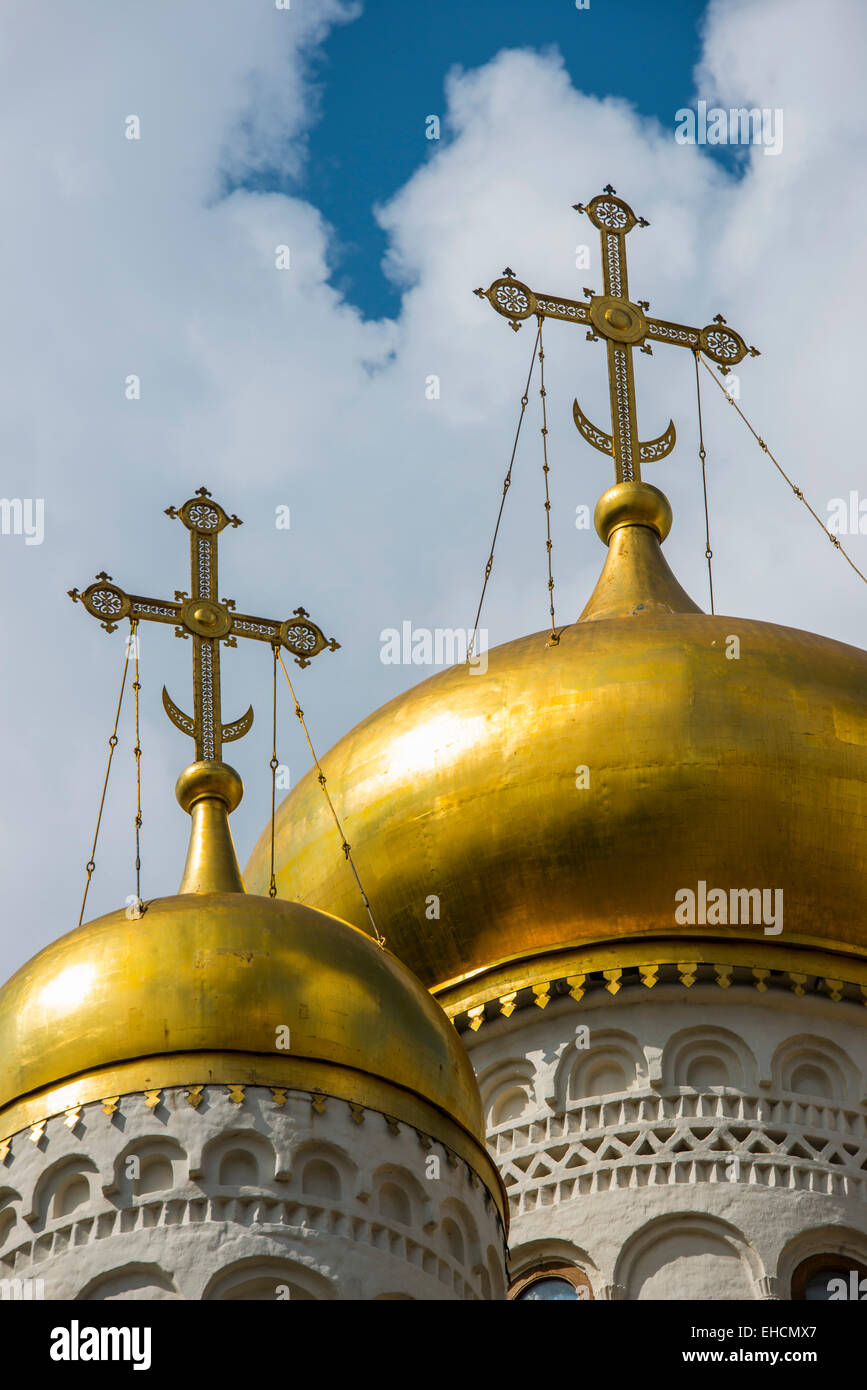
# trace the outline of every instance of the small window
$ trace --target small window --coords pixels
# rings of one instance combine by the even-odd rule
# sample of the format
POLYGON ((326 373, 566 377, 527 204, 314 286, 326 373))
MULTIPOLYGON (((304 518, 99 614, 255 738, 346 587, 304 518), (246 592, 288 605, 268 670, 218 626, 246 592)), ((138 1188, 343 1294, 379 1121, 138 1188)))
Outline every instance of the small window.
POLYGON ((548 1301, 577 1301, 578 1295, 576 1288, 570 1281, 559 1277, 542 1277, 527 1284, 515 1297, 517 1301, 543 1300, 548 1301))
POLYGON ((547 1261, 516 1279, 509 1292, 509 1299, 513 1301, 592 1301, 593 1295, 589 1278, 580 1268, 554 1261, 547 1261))
POLYGON ((791 1297, 793 1301, 863 1301, 867 1295, 867 1265, 856 1260, 839 1255, 825 1253, 813 1256, 803 1262, 795 1271, 792 1277, 791 1297))

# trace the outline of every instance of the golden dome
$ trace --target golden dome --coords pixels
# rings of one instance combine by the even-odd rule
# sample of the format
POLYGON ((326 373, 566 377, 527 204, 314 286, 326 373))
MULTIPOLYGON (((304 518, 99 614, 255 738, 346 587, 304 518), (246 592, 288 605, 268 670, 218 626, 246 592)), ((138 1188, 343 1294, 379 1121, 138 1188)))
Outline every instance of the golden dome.
MULTIPOLYGON (((484 1147, 484 1122, 475 1073, 452 1025, 440 1007, 401 962, 362 931, 326 913, 293 903, 245 894, 239 879, 236 891, 189 891, 149 902, 139 918, 122 909, 88 923, 52 943, 21 968, 0 991, 0 1139, 81 1104, 135 1091, 221 1082, 317 1091, 397 1117, 447 1144, 470 1163, 496 1196, 501 1189, 484 1147)), ((241 795, 238 775, 214 764, 196 764, 178 779, 178 798, 194 812, 194 832, 184 878, 206 884, 209 874, 229 879, 234 856, 225 811, 241 795)))
MULTIPOLYGON (((610 546, 603 573, 582 616, 552 646, 543 632, 489 651, 486 674, 459 665, 434 676, 369 716, 321 759, 368 897, 395 953, 433 990, 492 975, 508 990, 531 979, 533 961, 579 949, 575 970, 602 944, 625 960, 725 960, 724 942, 751 941, 753 954, 799 952, 807 970, 820 950, 825 975, 845 956, 850 979, 867 982, 867 973, 851 957, 867 957, 867 652, 835 641, 765 622, 705 615, 682 590, 659 550, 671 516, 663 495, 644 483, 612 487, 597 507, 597 529, 610 546), (713 888, 782 890, 782 932, 767 933, 762 925, 679 925, 675 894, 713 888)), ((361 923, 361 903, 314 775, 308 774, 281 804, 277 824, 278 892, 361 923)), ((246 879, 253 886, 267 883, 267 831, 251 856, 246 879)))

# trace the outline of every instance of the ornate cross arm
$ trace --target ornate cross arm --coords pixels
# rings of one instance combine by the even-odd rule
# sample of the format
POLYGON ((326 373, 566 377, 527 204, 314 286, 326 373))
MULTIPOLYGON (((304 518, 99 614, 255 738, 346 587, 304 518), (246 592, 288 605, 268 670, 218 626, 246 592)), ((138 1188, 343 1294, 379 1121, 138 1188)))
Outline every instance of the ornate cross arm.
POLYGON ((82 603, 89 613, 100 620, 102 627, 109 633, 115 631, 119 621, 125 618, 150 620, 175 625, 177 637, 196 636, 222 639, 226 646, 237 646, 237 635, 283 646, 292 654, 299 666, 305 667, 324 649, 337 650, 341 646, 334 638, 326 638, 303 607, 295 608, 293 617, 282 621, 235 613, 233 600, 204 604, 202 600, 190 599, 184 591, 175 591, 175 601, 162 601, 127 593, 112 582, 111 577, 102 571, 85 591, 81 592, 76 588, 68 591, 71 598, 82 603))
MULTIPOLYGON (((540 316, 585 324, 593 330, 587 340, 596 340, 599 335, 616 340, 621 336, 599 308, 604 298, 586 290, 589 300, 581 301, 535 293, 519 280, 502 278, 494 281, 487 290, 477 289, 474 294, 487 299, 498 313, 507 318, 516 332, 520 327, 520 321, 533 316, 540 316)), ((622 327, 628 329, 630 346, 641 346, 647 339, 700 350, 725 373, 747 355, 759 356, 759 350, 746 344, 739 334, 726 325, 721 315, 702 329, 651 317, 640 312, 647 303, 625 306, 622 327), (637 311, 633 320, 628 310, 637 311)))
POLYGON ((236 647, 238 636, 285 647, 303 668, 324 649, 337 650, 340 643, 326 637, 301 606, 285 621, 236 613, 233 599, 218 599, 218 571, 217 536, 227 526, 239 527, 241 519, 227 514, 203 487, 179 509, 169 508, 166 513, 181 520, 191 535, 191 594, 175 590, 173 602, 125 593, 103 570, 83 593, 74 588, 68 592, 73 601, 80 601, 108 632, 113 632, 121 619, 144 620, 173 624, 176 636, 193 640, 193 676, 194 716, 185 715, 163 688, 163 705, 171 721, 195 741, 197 760, 220 760, 222 744, 246 735, 253 722, 252 706, 240 718, 223 725, 220 715, 220 643, 236 647))
POLYGON ((589 342, 604 338, 607 345, 612 424, 611 435, 590 423, 575 400, 573 410, 575 421, 584 438, 596 448, 613 456, 618 480, 640 479, 640 463, 662 458, 673 449, 676 437, 673 422, 654 441, 640 442, 637 431, 632 351, 635 347, 650 355, 654 340, 700 351, 725 374, 747 355, 760 355, 717 315, 713 322, 700 329, 648 316, 649 302, 629 300, 625 236, 635 226, 649 226, 645 219, 637 218, 627 204, 615 196, 610 185, 588 205, 575 204, 576 211, 587 214, 600 232, 603 284, 602 295, 584 287, 585 301, 538 293, 516 278, 509 268, 485 290, 475 290, 518 331, 522 320, 535 316, 585 324, 589 342))
POLYGON ((162 601, 127 593, 112 582, 112 577, 102 570, 96 576, 96 580, 81 593, 76 587, 67 592, 74 602, 81 602, 90 614, 100 620, 101 626, 110 633, 116 630, 119 621, 125 618, 149 620, 180 625, 182 621, 182 607, 179 600, 187 596, 175 591, 175 602, 162 601))

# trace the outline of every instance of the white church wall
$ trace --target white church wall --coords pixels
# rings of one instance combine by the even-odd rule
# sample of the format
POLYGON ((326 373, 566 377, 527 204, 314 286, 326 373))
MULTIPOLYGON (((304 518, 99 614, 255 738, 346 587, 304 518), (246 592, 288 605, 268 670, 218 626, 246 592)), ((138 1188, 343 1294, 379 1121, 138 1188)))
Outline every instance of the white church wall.
POLYGON ((845 1001, 733 985, 725 990, 699 981, 688 990, 676 984, 624 989, 615 997, 599 989, 577 1003, 567 996, 553 999, 544 1010, 531 1005, 462 1033, 477 1073, 489 1123, 488 1141, 510 1195, 512 1276, 517 1278, 543 1263, 574 1264, 586 1273, 597 1299, 720 1299, 790 1297, 792 1271, 807 1254, 840 1252, 867 1262, 867 1012, 845 1001))
POLYGON ((99 1103, 84 1106, 71 1129, 60 1116, 49 1121, 35 1143, 29 1130, 16 1136, 0 1172, 0 1278, 42 1279, 46 1299, 206 1299, 388 1299, 461 1300, 505 1297, 503 1234, 494 1204, 465 1163, 406 1124, 332 1098, 289 1092, 283 1105, 277 1104, 269 1087, 207 1085, 193 1107, 184 1088, 165 1089, 152 1107, 141 1093, 122 1097, 112 1114, 99 1103))

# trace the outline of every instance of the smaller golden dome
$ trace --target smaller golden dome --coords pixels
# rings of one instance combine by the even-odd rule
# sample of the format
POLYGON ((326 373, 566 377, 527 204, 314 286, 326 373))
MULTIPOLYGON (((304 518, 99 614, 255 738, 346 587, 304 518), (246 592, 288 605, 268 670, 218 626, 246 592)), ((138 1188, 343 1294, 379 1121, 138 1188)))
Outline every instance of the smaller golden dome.
POLYGON ((192 834, 181 893, 149 902, 140 917, 121 909, 83 925, 46 947, 0 988, 0 1139, 85 1103, 129 1093, 200 1084, 250 1084, 320 1093, 394 1117, 441 1141, 474 1168, 505 1214, 502 1186, 485 1147, 484 1117, 473 1068, 447 1015, 409 970, 363 931, 327 913, 291 902, 246 894, 239 877, 226 812, 241 797, 240 777, 224 764, 198 762, 178 778, 177 797, 193 817, 192 834), (205 886, 238 878, 234 891, 215 891, 205 886))
MULTIPOLYGON (((176 1054, 224 1052, 254 1061, 263 1079, 279 1084, 280 1064, 289 1060, 319 1062, 391 1083, 439 1108, 477 1138, 484 1135, 484 1123, 473 1070, 455 1032, 439 1005, 389 951, 381 948, 358 929, 324 913, 300 905, 243 894, 187 894, 149 902, 143 917, 130 919, 124 910, 113 912, 63 936, 22 967, 0 991, 0 1130, 6 1108, 66 1079, 136 1060, 176 1054)), ((206 1079, 196 1070, 189 1082, 206 1079)))

